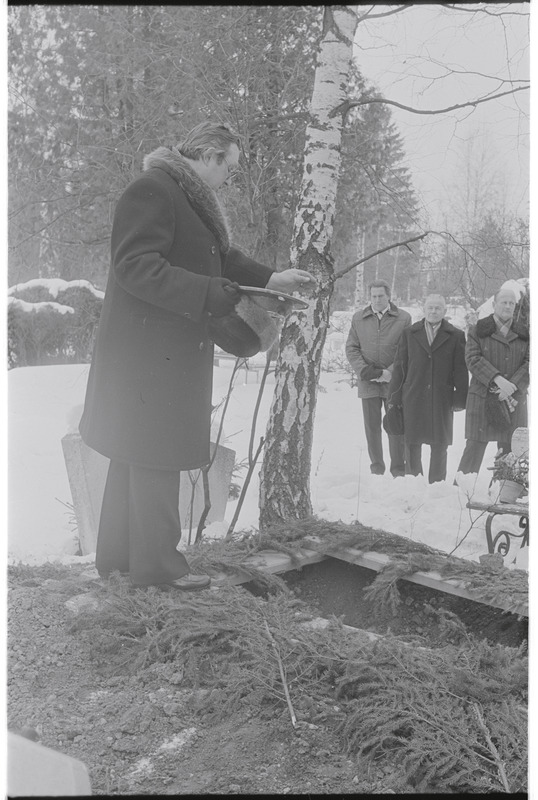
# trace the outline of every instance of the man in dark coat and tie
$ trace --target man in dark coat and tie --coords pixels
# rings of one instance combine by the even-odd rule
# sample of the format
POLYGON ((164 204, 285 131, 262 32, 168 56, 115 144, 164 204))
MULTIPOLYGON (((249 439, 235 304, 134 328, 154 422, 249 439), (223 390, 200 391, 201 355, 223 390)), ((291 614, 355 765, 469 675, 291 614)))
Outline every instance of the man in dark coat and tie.
POLYGON ((469 330, 466 348, 466 361, 471 377, 466 409, 465 434, 467 441, 458 469, 463 474, 479 472, 488 442, 495 441, 502 452, 510 452, 513 431, 518 427, 527 427, 527 390, 529 383, 529 331, 526 325, 514 319, 516 296, 512 290, 501 288, 494 297, 492 314, 480 320, 469 330))
POLYGON ((209 585, 209 576, 191 574, 185 557, 176 549, 181 535, 178 504, 180 471, 200 468, 209 463, 213 359, 213 346, 208 329, 210 318, 226 317, 240 300, 239 284, 291 292, 314 279, 304 270, 289 269, 278 273, 246 256, 231 244, 227 222, 215 193, 238 168, 240 138, 226 127, 206 121, 193 129, 177 147, 161 147, 144 158, 144 172, 130 183, 117 203, 111 237, 111 266, 88 381, 84 411, 80 425, 81 437, 90 447, 111 459, 101 509, 95 564, 103 577, 115 570, 128 574, 135 585, 171 585, 180 589, 200 589, 209 585))
POLYGON ((453 438, 453 411, 464 409, 468 390, 468 374, 465 362, 465 334, 445 320, 446 304, 443 296, 432 294, 427 297, 424 306, 424 319, 412 325, 403 332, 396 355, 388 396, 389 405, 403 406, 405 452, 406 456, 406 473, 414 475, 422 474, 421 450, 423 444, 430 444, 431 451, 428 481, 432 483, 446 479, 447 465, 447 449, 453 438))

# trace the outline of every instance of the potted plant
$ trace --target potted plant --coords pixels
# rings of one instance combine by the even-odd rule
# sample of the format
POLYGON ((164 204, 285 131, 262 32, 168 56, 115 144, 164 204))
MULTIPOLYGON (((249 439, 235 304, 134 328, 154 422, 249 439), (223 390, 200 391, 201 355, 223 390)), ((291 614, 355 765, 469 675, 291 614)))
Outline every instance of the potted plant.
POLYGON ((529 464, 528 455, 517 456, 511 452, 496 457, 492 468, 493 472, 493 481, 498 482, 500 487, 499 502, 508 503, 515 502, 522 494, 528 494, 529 484, 528 474, 529 468, 529 464))

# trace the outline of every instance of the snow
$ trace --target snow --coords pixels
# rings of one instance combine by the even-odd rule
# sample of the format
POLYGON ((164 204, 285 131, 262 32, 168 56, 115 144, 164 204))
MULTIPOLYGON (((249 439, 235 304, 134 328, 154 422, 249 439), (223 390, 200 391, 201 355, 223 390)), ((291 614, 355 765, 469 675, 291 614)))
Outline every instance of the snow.
POLYGON ((71 288, 86 288, 99 298, 104 298, 104 292, 95 288, 92 283, 84 279, 80 279, 68 281, 58 278, 36 278, 23 283, 17 284, 9 288, 8 295, 14 295, 19 294, 27 289, 38 288, 43 288, 47 289, 51 297, 57 298, 59 292, 63 292, 71 288))
MULTIPOLYGON (((511 279, 506 281, 501 285, 500 289, 509 289, 515 292, 517 302, 519 301, 526 290, 528 283, 528 279, 522 278, 524 279, 511 279)), ((493 313, 493 296, 490 296, 478 309, 478 317, 481 319, 493 313)))
POLYGON ((27 313, 38 312, 45 309, 51 309, 61 314, 70 313, 74 313, 74 309, 70 306, 50 301, 36 302, 32 303, 12 297, 8 297, 8 305, 27 313))
MULTIPOLYGON (((455 414, 454 445, 449 448, 447 482, 429 485, 423 475, 393 479, 388 471, 384 476, 371 476, 363 426, 361 404, 346 372, 322 372, 315 421, 311 481, 311 491, 314 513, 328 520, 354 521, 426 543, 445 552, 476 561, 486 550, 483 513, 469 511, 466 507, 468 494, 479 500, 487 501, 490 475, 486 467, 492 463, 496 445, 492 443, 488 446, 482 470, 478 476, 462 476, 460 488, 452 484, 464 444, 464 412, 455 414)), ((75 429, 82 409, 89 366, 84 364, 16 368, 8 372, 8 410, 9 444, 8 469, 9 536, 8 561, 38 564, 50 560, 66 563, 93 562, 93 555, 76 556, 77 540, 68 506, 72 501, 61 443, 62 436, 75 429)), ((236 451, 236 463, 246 458, 250 436, 251 420, 259 388, 253 374, 239 371, 224 423, 224 439, 220 442, 236 451)), ((255 530, 258 523, 258 474, 256 470, 236 526, 236 530, 255 530)), ((214 368, 214 403, 218 403, 227 391, 233 362, 214 368)), ((261 402, 255 441, 265 432, 274 386, 274 378, 270 378, 261 402)), ((208 538, 224 536, 237 504, 235 500, 228 503, 225 522, 212 523, 203 534, 208 538)), ((518 518, 504 516, 503 527, 518 530, 518 518)), ((423 449, 423 466, 427 473, 429 449, 426 445, 423 449)), ((518 551, 518 566, 525 566, 526 552, 518 551)), ((246 473, 244 469, 239 476, 242 482, 246 473)))

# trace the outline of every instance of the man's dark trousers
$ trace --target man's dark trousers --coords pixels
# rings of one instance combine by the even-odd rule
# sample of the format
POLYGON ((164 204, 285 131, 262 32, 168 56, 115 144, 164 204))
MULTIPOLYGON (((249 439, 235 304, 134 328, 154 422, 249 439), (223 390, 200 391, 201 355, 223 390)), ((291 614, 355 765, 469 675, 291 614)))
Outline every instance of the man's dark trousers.
MULTIPOLYGON (((487 446, 490 442, 485 442, 468 439, 458 467, 457 471, 465 474, 472 473, 478 473, 480 469, 487 446)), ((504 442, 498 441, 497 446, 503 453, 507 453, 511 451, 511 441, 504 442)))
MULTIPOLYGON (((377 396, 362 399, 363 416, 369 456, 371 464, 370 469, 373 474, 385 474, 385 465, 383 457, 382 436, 382 410, 386 408, 387 402, 385 398, 377 396)), ((390 471, 394 477, 405 476, 405 468, 404 437, 388 435, 389 449, 391 462, 390 471)))
POLYGON ((148 468, 111 459, 106 482, 102 504, 96 552, 96 568, 101 575, 106 576, 114 570, 130 574, 131 582, 140 585, 162 584, 183 576, 191 572, 185 557, 175 549, 181 537, 179 510, 179 491, 180 473, 168 470, 148 468))
MULTIPOLYGON (((436 482, 445 480, 447 471, 447 444, 431 444, 430 464, 429 469, 428 480, 430 484, 436 482)), ((406 469, 406 474, 415 475, 423 474, 421 456, 422 444, 406 443, 405 447, 406 469)))

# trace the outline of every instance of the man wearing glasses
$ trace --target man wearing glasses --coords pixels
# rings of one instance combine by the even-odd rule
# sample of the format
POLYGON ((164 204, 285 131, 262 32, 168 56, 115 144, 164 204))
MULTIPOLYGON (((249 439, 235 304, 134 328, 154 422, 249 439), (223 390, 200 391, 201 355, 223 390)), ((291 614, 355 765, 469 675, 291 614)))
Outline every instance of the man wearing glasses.
POLYGON ((115 570, 128 574, 134 585, 170 585, 180 589, 202 589, 209 585, 209 576, 192 574, 184 555, 176 550, 181 534, 178 504, 180 471, 200 468, 209 462, 213 348, 208 333, 208 318, 228 315, 240 299, 239 284, 290 292, 314 280, 307 271, 291 269, 278 273, 246 256, 231 244, 230 232, 215 192, 238 170, 240 138, 226 127, 206 121, 192 130, 176 147, 160 147, 145 157, 143 173, 132 181, 117 203, 111 237, 111 265, 90 371, 80 430, 84 442, 110 459, 101 512, 96 553, 96 569, 105 577, 115 570))

